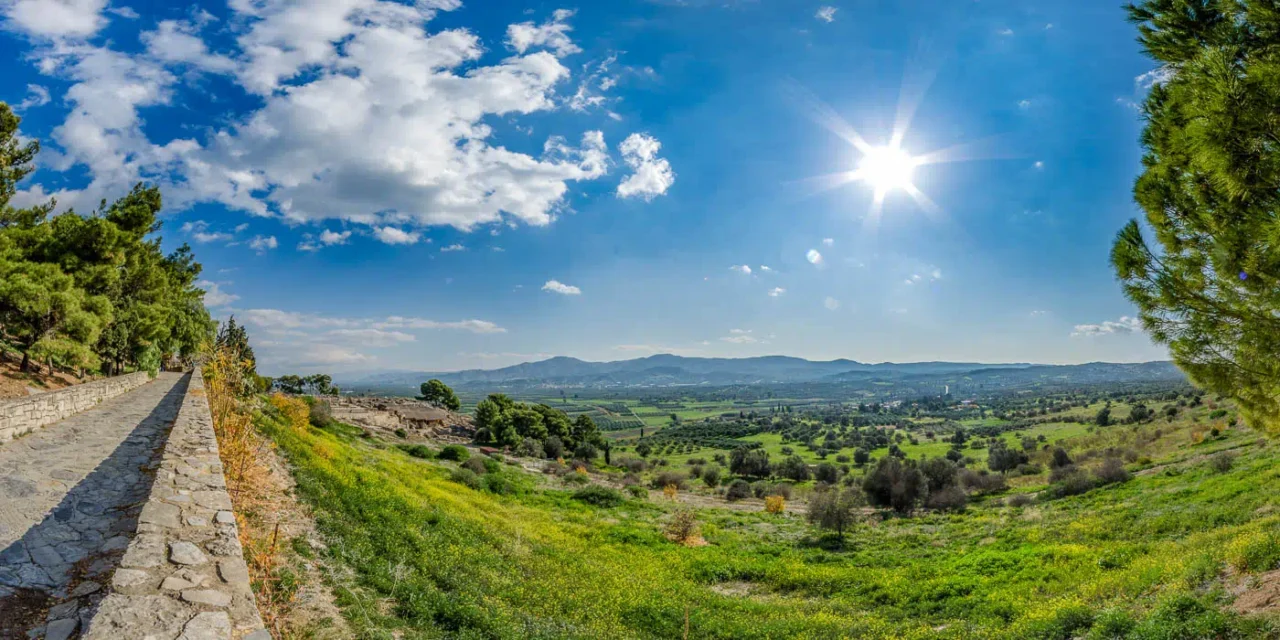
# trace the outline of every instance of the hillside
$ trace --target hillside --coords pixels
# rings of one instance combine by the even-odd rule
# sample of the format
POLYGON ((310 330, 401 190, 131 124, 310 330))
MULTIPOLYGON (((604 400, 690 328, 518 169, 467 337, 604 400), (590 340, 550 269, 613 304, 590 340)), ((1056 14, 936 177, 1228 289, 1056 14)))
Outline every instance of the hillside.
POLYGON ((434 377, 461 389, 527 389, 553 387, 603 388, 696 385, 716 386, 815 383, 855 383, 906 380, 919 384, 969 383, 999 387, 1048 382, 1074 384, 1184 379, 1183 374, 1168 362, 1132 363, 1094 363, 1079 365, 1036 365, 1024 363, 999 364, 936 362, 867 364, 849 360, 813 361, 795 357, 775 356, 748 358, 697 358, 663 354, 643 358, 608 362, 589 362, 566 356, 497 369, 450 372, 383 372, 338 381, 348 388, 386 388, 415 389, 422 381, 434 377))

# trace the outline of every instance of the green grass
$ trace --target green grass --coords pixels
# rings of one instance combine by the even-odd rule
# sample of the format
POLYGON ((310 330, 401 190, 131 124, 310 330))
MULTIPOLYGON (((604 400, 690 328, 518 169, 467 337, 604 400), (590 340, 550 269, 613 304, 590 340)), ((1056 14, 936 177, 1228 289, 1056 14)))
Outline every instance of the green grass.
POLYGON ((659 532, 672 506, 629 500, 616 507, 598 508, 573 499, 571 489, 536 489, 533 477, 508 469, 510 496, 472 490, 448 480, 453 464, 427 461, 361 439, 350 429, 292 431, 263 417, 259 423, 294 465, 300 494, 314 508, 319 528, 329 539, 329 559, 354 571, 356 587, 339 591, 340 605, 362 638, 680 638, 688 611, 691 638, 1072 638, 1109 630, 1117 633, 1087 637, 1169 638, 1262 638, 1266 622, 1241 620, 1218 609, 1229 598, 1214 585, 1229 552, 1268 559, 1271 547, 1259 546, 1279 526, 1275 446, 1253 446, 1253 435, 1237 429, 1222 444, 1236 445, 1242 453, 1232 471, 1215 474, 1203 463, 1173 468, 1079 496, 1024 508, 979 505, 962 514, 893 518, 856 527, 842 548, 817 537, 797 518, 705 508, 699 514, 709 546, 688 549, 667 541, 659 532))

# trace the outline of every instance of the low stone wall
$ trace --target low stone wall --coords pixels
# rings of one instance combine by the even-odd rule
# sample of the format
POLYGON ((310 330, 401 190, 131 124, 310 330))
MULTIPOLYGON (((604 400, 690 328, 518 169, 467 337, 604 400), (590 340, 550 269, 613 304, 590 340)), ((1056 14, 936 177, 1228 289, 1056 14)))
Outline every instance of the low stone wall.
POLYGON ((211 414, 199 369, 192 376, 180 410, 164 450, 151 493, 140 514, 137 531, 111 581, 110 593, 104 598, 86 626, 83 638, 99 640, 138 638, 193 640, 271 640, 257 611, 218 452, 211 414))
POLYGON ((103 401, 120 395, 144 384, 151 379, 146 372, 138 372, 81 384, 24 398, 0 400, 0 444, 93 407, 103 401))

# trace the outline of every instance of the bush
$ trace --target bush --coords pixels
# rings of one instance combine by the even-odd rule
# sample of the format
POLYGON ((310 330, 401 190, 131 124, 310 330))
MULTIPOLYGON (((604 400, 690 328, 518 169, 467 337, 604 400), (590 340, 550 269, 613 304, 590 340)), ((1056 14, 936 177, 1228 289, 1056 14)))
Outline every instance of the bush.
POLYGON ((690 467, 689 474, 690 479, 695 479, 700 478, 704 470, 703 466, 698 465, 690 467))
POLYGON ((1073 467, 1061 474, 1060 480, 1048 489, 1049 494, 1055 497, 1064 497, 1083 494, 1089 491, 1095 487, 1095 480, 1082 470, 1078 468, 1073 467))
POLYGON ((583 485, 590 483, 590 477, 585 473, 580 473, 575 471, 564 475, 562 479, 566 484, 583 485))
POLYGON ((638 484, 628 485, 627 489, 631 496, 637 498, 647 498, 648 494, 646 489, 638 484))
POLYGON ((434 451, 425 445, 400 445, 400 449, 412 457, 423 459, 431 459, 435 457, 434 451))
POLYGON ((1050 464, 1051 469, 1055 469, 1070 466, 1074 463, 1065 449, 1061 447, 1055 447, 1052 452, 1050 464))
POLYGON ((868 501, 875 506, 889 507, 900 513, 910 513, 924 496, 927 489, 927 481, 923 473, 909 461, 903 461, 890 456, 881 459, 865 478, 862 487, 868 501))
POLYGON ((1225 473, 1231 470, 1234 466, 1236 455, 1230 452, 1221 452, 1210 458, 1210 467, 1218 473, 1225 473))
POLYGON ((673 471, 664 471, 655 475, 651 482, 651 486, 655 489, 662 489, 669 485, 674 485, 680 490, 685 490, 687 487, 687 478, 684 474, 673 471))
POLYGON ((589 443, 581 443, 574 451, 573 457, 576 459, 590 461, 599 456, 597 448, 589 443))
POLYGON ((394 434, 398 437, 403 439, 408 437, 407 431, 401 428, 394 429, 394 434))
POLYGON ((615 465, 634 473, 641 473, 648 467, 644 460, 635 458, 620 458, 615 465))
POLYGON ((695 542, 698 538, 698 526, 695 512, 691 509, 680 509, 673 513, 672 518, 665 528, 665 533, 669 539, 682 544, 689 544, 695 542))
POLYGON ((437 457, 442 460, 450 460, 460 462, 464 462, 470 458, 470 453, 468 449, 460 445, 452 444, 454 445, 447 445, 441 449, 437 457))
POLYGON ((1242 572, 1252 573, 1269 571, 1276 568, 1280 560, 1280 538, 1275 533, 1256 531, 1240 535, 1226 547, 1226 561, 1233 567, 1242 572))
POLYGON ((312 425, 318 428, 328 428, 333 421, 331 406, 328 400, 322 399, 315 399, 310 402, 310 421, 312 425))
POLYGON ((565 448, 563 441, 557 436, 549 436, 543 443, 543 447, 545 455, 548 459, 557 459, 563 456, 565 448))
POLYGON ((480 478, 484 489, 492 493, 500 495, 507 495, 516 493, 516 485, 512 482, 510 478, 502 474, 494 473, 489 473, 480 478))
POLYGON ((792 498, 793 492, 793 484, 782 482, 771 484, 771 486, 765 491, 765 497, 772 496, 779 496, 789 500, 792 498))
POLYGON ((462 463, 460 466, 463 469, 469 470, 478 475, 484 475, 488 470, 485 465, 485 461, 480 458, 470 458, 462 463))
POLYGON ((750 484, 741 479, 737 479, 730 484, 725 494, 726 500, 732 502, 751 497, 752 493, 750 484))
POLYGON ((546 456, 542 442, 534 438, 525 438, 516 448, 515 453, 519 456, 533 458, 542 458, 546 456))
POLYGON ((450 476, 450 480, 456 483, 461 484, 476 490, 480 490, 483 486, 479 476, 474 472, 468 469, 462 468, 458 468, 453 470, 450 476))
POLYGON ((930 493, 925 502, 927 508, 939 511, 944 511, 959 512, 964 511, 967 501, 967 495, 965 491, 956 486, 949 486, 939 491, 930 493))
POLYGON ((784 512, 786 500, 783 496, 777 495, 766 496, 764 503, 764 509, 767 513, 776 514, 784 512))
POLYGON ((624 496, 618 491, 611 488, 594 485, 577 490, 571 497, 576 500, 599 507, 606 508, 617 506, 625 501, 624 496))
POLYGON ((775 467, 774 473, 779 476, 793 480, 797 482, 803 482, 809 480, 811 475, 808 465, 801 457, 793 455, 787 458, 775 467))
POLYGON ((834 484, 839 481, 840 473, 839 468, 829 463, 824 462, 818 465, 814 474, 814 478, 817 482, 821 482, 829 484, 834 484))
POLYGON ((966 469, 958 474, 959 486, 972 493, 982 495, 999 492, 1007 489, 1007 483, 1003 476, 989 473, 985 471, 978 471, 966 469))
POLYGON ((720 482, 722 473, 720 467, 716 466, 711 466, 704 469, 701 477, 705 485, 710 488, 718 487, 720 482))
POLYGON ((499 458, 488 457, 480 459, 486 472, 491 473, 498 473, 501 469, 501 459, 499 458))
POLYGON ((1124 464, 1119 458, 1107 457, 1094 473, 1096 479, 1099 485, 1104 485, 1125 482, 1131 478, 1131 474, 1125 469, 1124 464))

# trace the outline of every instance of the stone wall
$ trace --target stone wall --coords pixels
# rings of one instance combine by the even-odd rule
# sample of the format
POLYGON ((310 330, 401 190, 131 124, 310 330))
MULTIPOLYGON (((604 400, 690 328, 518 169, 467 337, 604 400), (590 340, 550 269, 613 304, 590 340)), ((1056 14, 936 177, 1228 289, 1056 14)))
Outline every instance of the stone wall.
POLYGON ((93 407, 103 401, 120 395, 144 384, 151 379, 146 372, 136 372, 35 395, 24 398, 0 400, 0 444, 93 407))
POLYGON ((136 533, 111 581, 110 590, 90 619, 82 638, 100 640, 139 638, 190 640, 271 640, 257 611, 219 456, 211 414, 198 368, 192 375, 183 403, 168 439, 150 495, 142 508, 136 533))

